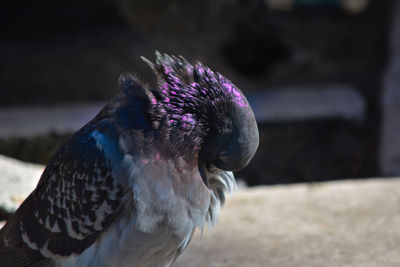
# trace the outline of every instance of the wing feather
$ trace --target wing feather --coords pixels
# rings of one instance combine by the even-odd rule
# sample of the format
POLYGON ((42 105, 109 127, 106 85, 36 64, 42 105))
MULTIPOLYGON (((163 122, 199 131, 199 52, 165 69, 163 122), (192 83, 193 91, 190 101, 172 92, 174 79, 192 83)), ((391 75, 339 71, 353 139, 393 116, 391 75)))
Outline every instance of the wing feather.
POLYGON ((120 212, 123 205, 123 201, 126 191, 115 176, 119 175, 119 164, 123 156, 118 147, 118 133, 114 128, 111 119, 104 119, 87 125, 75 134, 60 147, 59 151, 55 154, 42 175, 37 187, 16 212, 1 232, 0 237, 4 243, 3 249, 26 249, 39 250, 43 256, 59 255, 64 256, 80 253, 91 245, 99 234, 107 228, 120 212))

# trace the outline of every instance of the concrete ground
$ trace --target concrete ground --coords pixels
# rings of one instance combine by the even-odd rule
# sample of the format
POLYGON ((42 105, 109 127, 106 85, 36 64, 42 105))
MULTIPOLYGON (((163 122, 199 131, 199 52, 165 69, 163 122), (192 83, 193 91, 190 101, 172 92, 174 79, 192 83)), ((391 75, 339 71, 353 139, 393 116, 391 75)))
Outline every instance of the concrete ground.
POLYGON ((315 184, 300 184, 296 185, 259 187, 238 192, 229 199, 220 216, 219 224, 213 229, 204 231, 202 239, 197 235, 187 250, 176 263, 175 267, 202 267, 207 266, 214 267, 237 266, 256 267, 273 266, 286 267, 303 266, 307 267, 338 266, 400 266, 400 179, 372 179, 361 181, 344 181, 315 184))
MULTIPOLYGON (((199 231, 190 245, 174 266, 179 267, 223 267, 234 266, 257 267, 287 267, 302 266, 307 267, 336 266, 400 266, 400 255, 399 251, 400 237, 400 178, 376 179, 350 181, 340 181, 310 184, 301 184, 278 186, 263 186, 240 190, 228 198, 226 206, 222 209, 218 225, 212 229, 205 229, 202 238, 199 231)), ((34 188, 44 166, 29 164, 0 155, 0 207, 13 210, 27 195, 34 188)))
MULTIPOLYGON (((15 211, 22 202, 36 186, 43 171, 44 166, 36 164, 28 163, 11 158, 0 154, 0 208, 1 208, 9 212, 15 211)), ((0 226, 1 228, 1 221, 0 226)))

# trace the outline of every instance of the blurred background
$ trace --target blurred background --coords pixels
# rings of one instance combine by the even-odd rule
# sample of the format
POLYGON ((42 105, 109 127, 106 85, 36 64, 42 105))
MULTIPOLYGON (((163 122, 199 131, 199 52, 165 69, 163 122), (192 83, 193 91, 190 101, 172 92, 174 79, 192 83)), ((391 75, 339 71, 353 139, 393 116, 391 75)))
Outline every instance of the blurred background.
POLYGON ((254 159, 247 168, 236 174, 250 185, 307 182, 337 179, 400 175, 400 146, 397 142, 400 124, 400 73, 400 7, 397 1, 378 0, 148 0, 26 1, 3 0, 0 4, 0 22, 2 26, 0 41, 0 154, 31 162, 45 164, 62 141, 96 114, 102 105, 118 92, 117 82, 119 74, 126 70, 134 72, 145 81, 153 82, 154 78, 148 67, 140 59, 140 55, 154 60, 154 50, 183 56, 191 62, 200 61, 229 78, 245 93, 254 108, 260 131, 260 147, 254 159))

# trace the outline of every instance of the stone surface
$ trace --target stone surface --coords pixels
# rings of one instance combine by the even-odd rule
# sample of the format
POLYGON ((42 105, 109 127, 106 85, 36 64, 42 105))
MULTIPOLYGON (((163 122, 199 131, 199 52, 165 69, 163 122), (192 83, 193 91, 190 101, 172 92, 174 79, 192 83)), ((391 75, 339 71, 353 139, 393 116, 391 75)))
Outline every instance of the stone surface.
POLYGON ((400 4, 398 1, 393 10, 393 18, 390 41, 390 53, 389 64, 385 76, 383 85, 382 100, 382 137, 380 155, 380 163, 382 171, 385 175, 400 175, 400 140, 399 136, 400 128, 400 4))
POLYGON ((0 207, 4 209, 9 212, 14 211, 30 193, 35 187, 43 171, 44 167, 40 165, 22 162, 11 158, 0 155, 0 207))
POLYGON ((400 179, 373 179, 362 181, 331 182, 318 184, 303 184, 287 186, 258 187, 239 192, 227 199, 227 204, 222 211, 218 225, 213 229, 204 231, 202 239, 197 233, 192 243, 174 266, 178 267, 201 267, 205 266, 216 267, 235 266, 258 267, 277 266, 282 267, 305 266, 309 267, 332 266, 400 266, 400 259, 398 247, 400 239, 400 179))
MULTIPOLYGON (((199 230, 191 244, 174 266, 205 267, 245 266, 254 267, 277 266, 283 267, 302 266, 313 267, 328 266, 400 266, 398 247, 400 238, 400 179, 371 179, 362 181, 346 181, 282 186, 256 187, 239 191, 229 198, 221 213, 218 225, 212 229, 205 229, 201 238, 199 230)), ((14 209, 34 188, 43 169, 43 166, 21 162, 0 155, 0 206, 14 209)))

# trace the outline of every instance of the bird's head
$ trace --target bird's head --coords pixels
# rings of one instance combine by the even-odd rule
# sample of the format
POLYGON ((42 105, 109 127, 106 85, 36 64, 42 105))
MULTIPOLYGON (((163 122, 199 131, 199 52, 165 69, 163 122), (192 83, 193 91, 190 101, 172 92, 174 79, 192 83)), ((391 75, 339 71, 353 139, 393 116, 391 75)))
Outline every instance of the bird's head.
POLYGON ((185 147, 193 148, 189 143, 193 142, 198 150, 199 162, 205 166, 214 165, 218 168, 227 171, 234 171, 244 168, 255 154, 259 141, 259 133, 252 109, 244 95, 234 84, 219 73, 215 73, 209 68, 199 63, 192 65, 182 57, 163 55, 156 53, 157 59, 155 64, 144 59, 156 73, 157 77, 159 90, 154 93, 157 99, 162 105, 168 115, 168 123, 172 129, 178 129, 169 136, 185 147))

